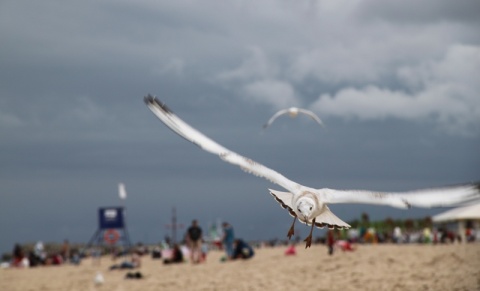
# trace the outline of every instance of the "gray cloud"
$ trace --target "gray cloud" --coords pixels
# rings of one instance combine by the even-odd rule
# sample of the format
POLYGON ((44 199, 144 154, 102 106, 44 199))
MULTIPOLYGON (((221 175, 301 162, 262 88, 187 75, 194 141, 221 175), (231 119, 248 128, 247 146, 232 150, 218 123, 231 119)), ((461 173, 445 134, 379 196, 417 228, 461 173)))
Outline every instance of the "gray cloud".
POLYGON ((416 1, 412 1, 392 2, 385 5, 376 0, 368 0, 361 3, 358 7, 357 13, 360 19, 381 19, 388 22, 396 22, 402 25, 412 23, 415 25, 420 23, 456 22, 475 22, 478 26, 478 20, 477 13, 480 9, 480 4, 474 0, 464 0, 452 2, 447 0, 435 1, 425 1, 421 3, 416 1))
POLYGON ((453 132, 476 134, 480 132, 478 126, 480 119, 480 101, 477 93, 480 89, 476 78, 480 73, 480 47, 455 45, 451 48, 443 59, 436 63, 421 64, 413 68, 403 67, 399 70, 400 77, 406 81, 405 85, 410 87, 412 94, 401 91, 396 91, 370 86, 361 89, 349 88, 343 89, 334 96, 322 95, 311 107, 326 115, 330 114, 344 116, 352 116, 367 119, 380 119, 391 117, 410 119, 423 119, 434 118, 443 126, 453 132))

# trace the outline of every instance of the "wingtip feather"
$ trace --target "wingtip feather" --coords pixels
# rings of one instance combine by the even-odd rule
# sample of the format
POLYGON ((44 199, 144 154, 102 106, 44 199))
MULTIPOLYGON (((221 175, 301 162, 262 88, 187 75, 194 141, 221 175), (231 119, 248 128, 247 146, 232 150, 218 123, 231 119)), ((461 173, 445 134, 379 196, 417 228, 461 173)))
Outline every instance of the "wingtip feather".
POLYGON ((148 95, 144 96, 144 101, 147 106, 159 104, 159 101, 155 98, 157 97, 150 94, 146 94, 148 95))
POLYGON ((166 113, 173 113, 173 111, 169 108, 168 108, 166 104, 157 99, 156 96, 150 95, 152 94, 146 94, 148 95, 144 96, 144 102, 148 105, 152 105, 158 107, 163 111, 166 113))

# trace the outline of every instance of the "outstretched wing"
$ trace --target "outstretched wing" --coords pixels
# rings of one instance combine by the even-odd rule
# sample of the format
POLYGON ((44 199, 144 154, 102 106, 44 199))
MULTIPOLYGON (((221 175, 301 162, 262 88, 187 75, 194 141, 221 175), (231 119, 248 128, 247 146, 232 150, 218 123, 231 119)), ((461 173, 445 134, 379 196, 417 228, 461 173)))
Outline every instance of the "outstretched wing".
POLYGON ((277 112, 269 119, 267 123, 263 125, 264 130, 265 129, 272 124, 275 120, 277 118, 281 115, 288 113, 289 109, 285 109, 281 110, 277 112))
POLYGON ((276 190, 269 189, 270 194, 274 197, 276 201, 280 204, 282 208, 286 209, 292 217, 297 217, 296 213, 294 212, 292 204, 291 205, 292 201, 293 194, 289 192, 276 191, 276 190))
POLYGON ((302 113, 307 115, 317 122, 317 123, 323 127, 324 127, 324 124, 320 118, 313 112, 312 111, 301 108, 297 109, 302 113))
POLYGON ((428 208, 435 207, 443 207, 456 206, 480 199, 480 183, 475 183, 426 189, 403 192, 379 192, 359 190, 345 190, 319 189, 318 194, 323 202, 332 204, 339 203, 359 203, 372 204, 387 205, 399 208, 408 208, 412 206, 428 208))
POLYGON ((292 192, 296 191, 302 186, 288 179, 279 173, 252 160, 242 156, 220 145, 192 127, 178 117, 164 104, 151 95, 146 95, 144 100, 150 110, 166 125, 173 131, 187 140, 193 143, 206 151, 219 156, 222 160, 238 166, 245 171, 264 178, 292 192))

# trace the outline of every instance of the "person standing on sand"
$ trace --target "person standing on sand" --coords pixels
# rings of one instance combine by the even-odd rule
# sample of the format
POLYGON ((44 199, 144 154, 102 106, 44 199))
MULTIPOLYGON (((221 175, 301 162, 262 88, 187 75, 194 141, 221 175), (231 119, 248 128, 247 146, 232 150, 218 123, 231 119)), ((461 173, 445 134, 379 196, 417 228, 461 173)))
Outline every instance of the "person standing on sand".
POLYGON ((61 255, 63 259, 63 262, 68 262, 66 261, 70 260, 70 245, 68 240, 66 238, 63 243, 61 251, 61 255))
POLYGON ((235 238, 234 234, 234 230, 232 226, 227 222, 223 222, 222 226, 223 228, 223 234, 222 241, 224 245, 226 253, 228 259, 233 259, 234 255, 234 248, 233 246, 235 238))
POLYGON ((329 255, 333 255, 335 241, 334 234, 333 230, 328 230, 327 235, 327 241, 328 251, 329 255))
POLYGON ((187 241, 189 245, 191 262, 195 264, 200 262, 201 255, 202 233, 202 229, 198 226, 198 222, 194 219, 192 222, 192 225, 188 228, 187 233, 187 241))

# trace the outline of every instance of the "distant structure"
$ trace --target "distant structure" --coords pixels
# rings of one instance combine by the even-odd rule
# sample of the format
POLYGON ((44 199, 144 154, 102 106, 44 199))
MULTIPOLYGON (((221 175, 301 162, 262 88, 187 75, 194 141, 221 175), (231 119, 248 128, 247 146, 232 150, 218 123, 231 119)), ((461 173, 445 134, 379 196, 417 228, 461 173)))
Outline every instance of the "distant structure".
POLYGON ((98 245, 109 245, 113 246, 119 243, 122 243, 130 248, 132 246, 127 230, 125 222, 125 207, 100 207, 98 210, 98 228, 88 243, 87 248, 91 247, 93 244, 98 245))
POLYGON ((176 209, 177 208, 173 207, 172 212, 171 224, 167 224, 166 227, 171 229, 171 236, 172 244, 173 246, 176 242, 177 244, 177 229, 181 229, 185 226, 182 224, 178 224, 177 221, 176 209))

